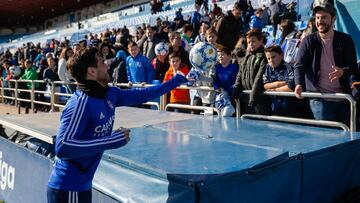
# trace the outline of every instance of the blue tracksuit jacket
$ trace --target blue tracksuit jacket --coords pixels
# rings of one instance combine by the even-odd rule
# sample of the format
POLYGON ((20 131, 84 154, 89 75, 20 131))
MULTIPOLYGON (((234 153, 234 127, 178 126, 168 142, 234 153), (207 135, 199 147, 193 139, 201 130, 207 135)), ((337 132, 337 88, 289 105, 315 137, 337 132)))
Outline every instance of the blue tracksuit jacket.
POLYGON ((62 113, 60 127, 57 133, 55 149, 56 157, 54 168, 49 181, 48 186, 55 189, 70 191, 86 191, 92 187, 92 180, 101 158, 104 151, 110 149, 119 148, 127 143, 122 130, 112 131, 114 120, 115 107, 140 104, 158 97, 168 92, 183 83, 188 82, 183 75, 176 75, 174 78, 160 85, 142 89, 129 89, 125 90, 114 87, 109 88, 105 98, 101 98, 91 97, 81 91, 76 91, 66 105, 62 113))

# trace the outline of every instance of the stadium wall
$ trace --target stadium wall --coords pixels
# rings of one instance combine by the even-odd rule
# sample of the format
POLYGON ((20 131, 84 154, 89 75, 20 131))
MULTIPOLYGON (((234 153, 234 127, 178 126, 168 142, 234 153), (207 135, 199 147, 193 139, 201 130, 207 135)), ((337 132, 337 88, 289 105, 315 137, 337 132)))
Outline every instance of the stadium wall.
POLYGON ((336 26, 336 30, 350 34, 355 44, 357 55, 357 59, 360 60, 360 38, 357 36, 360 36, 360 30, 359 32, 360 24, 360 1, 358 0, 337 0, 336 3, 337 15, 336 26))

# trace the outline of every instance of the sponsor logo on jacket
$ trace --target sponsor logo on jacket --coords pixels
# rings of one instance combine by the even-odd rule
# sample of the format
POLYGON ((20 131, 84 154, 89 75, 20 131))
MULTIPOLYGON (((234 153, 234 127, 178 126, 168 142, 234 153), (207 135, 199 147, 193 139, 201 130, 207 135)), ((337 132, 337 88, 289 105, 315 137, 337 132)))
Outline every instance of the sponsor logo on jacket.
POLYGON ((94 130, 94 137, 99 137, 107 135, 108 133, 112 131, 113 123, 115 119, 115 116, 114 115, 110 117, 106 123, 102 124, 96 126, 94 130))

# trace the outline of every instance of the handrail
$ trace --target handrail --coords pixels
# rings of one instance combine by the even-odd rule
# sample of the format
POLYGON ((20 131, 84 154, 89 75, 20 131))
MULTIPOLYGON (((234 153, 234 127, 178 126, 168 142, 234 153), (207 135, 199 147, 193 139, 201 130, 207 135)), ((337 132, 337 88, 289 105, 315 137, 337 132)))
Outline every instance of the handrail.
MULTIPOLYGON (((2 99, 6 98, 15 100, 16 103, 20 101, 27 102, 31 103, 31 108, 33 112, 36 104, 41 104, 50 106, 51 110, 54 110, 55 107, 65 107, 61 104, 57 104, 55 100, 55 96, 71 96, 72 94, 63 93, 55 91, 55 86, 61 84, 65 84, 76 85, 76 82, 70 82, 58 81, 46 82, 42 80, 16 80, 12 79, 8 81, 15 83, 15 88, 9 88, 1 87, 1 93, 2 99), (35 83, 41 83, 46 84, 50 83, 51 87, 50 89, 50 102, 46 102, 40 101, 35 100, 35 94, 45 94, 49 93, 48 91, 35 90, 35 83), (19 83, 32 83, 32 89, 21 89, 17 88, 19 83), (30 93, 30 99, 19 98, 18 92, 26 92, 30 93), (14 92, 15 98, 10 96, 5 96, 3 91, 10 91, 14 92)), ((194 110, 204 110, 205 114, 209 114, 210 110, 212 115, 214 111, 220 116, 218 109, 211 107, 194 106, 190 105, 185 105, 179 106, 172 106, 178 108, 194 110)), ((155 106, 159 110, 167 110, 166 99, 166 95, 162 95, 160 98, 160 102, 149 102, 143 104, 145 105, 155 106)), ((202 86, 196 87, 181 85, 178 89, 198 90, 209 91, 214 91, 213 87, 202 86)), ((139 84, 133 84, 132 87, 137 88, 142 88, 146 87, 155 86, 152 84, 147 84, 143 85, 139 84)), ((118 83, 113 86, 122 87, 130 87, 128 83, 118 83)), ((169 108, 170 106, 175 104, 170 104, 169 108)))
MULTIPOLYGON (((10 99, 14 100, 16 104, 20 101, 30 102, 31 104, 32 110, 34 110, 34 104, 40 104, 47 105, 51 106, 52 111, 56 107, 64 107, 64 105, 55 103, 55 96, 71 96, 71 94, 61 93, 55 91, 55 84, 69 84, 73 85, 78 83, 72 82, 57 81, 51 82, 50 103, 40 101, 36 101, 34 95, 35 93, 44 94, 49 92, 37 90, 33 88, 31 90, 27 89, 18 89, 18 83, 25 82, 29 82, 33 84, 32 87, 34 87, 34 83, 49 83, 42 80, 16 80, 12 79, 6 82, 15 82, 15 88, 5 88, 3 85, 1 88, 1 100, 10 99), (28 92, 31 94, 30 99, 23 99, 19 98, 18 92, 28 92), (10 91, 14 92, 14 96, 5 96, 5 91, 10 91)), ((351 110, 350 115, 350 131, 356 131, 356 102, 351 95, 339 93, 325 93, 303 92, 302 97, 319 98, 342 99, 347 99, 350 103, 351 110)), ((206 115, 210 111, 215 111, 219 116, 219 112, 216 108, 178 104, 166 104, 166 98, 164 94, 160 99, 160 103, 156 102, 149 102, 144 105, 152 105, 156 106, 160 110, 166 110, 171 107, 194 110, 204 110, 206 115)), ((177 89, 199 90, 210 91, 214 91, 214 88, 204 86, 194 87, 182 85, 177 89)), ((264 95, 274 96, 278 96, 295 97, 295 94, 292 92, 263 92, 264 95)), ((240 103, 236 101, 236 117, 240 119, 240 103)), ((142 84, 133 84, 132 87, 148 87, 153 86, 152 84, 140 85, 142 84)), ((118 83, 114 86, 121 87, 129 87, 128 83, 118 83)), ((244 90, 243 93, 248 94, 252 91, 249 90, 244 90)), ((320 126, 322 121, 316 121, 320 126)), ((2 80, 2 84, 6 81, 2 80)))
POLYGON ((170 103, 166 105, 165 110, 166 112, 168 109, 169 108, 177 108, 193 110, 204 110, 204 115, 213 114, 214 110, 219 116, 220 114, 220 113, 218 109, 213 107, 201 106, 197 106, 182 104, 178 104, 170 103))
MULTIPOLYGON (((322 93, 308 92, 304 92, 301 94, 303 97, 312 98, 318 98, 339 99, 347 99, 350 103, 350 131, 355 133, 356 129, 356 102, 351 95, 347 94, 339 93, 322 93)), ((273 96, 281 96, 292 97, 296 97, 296 96, 294 92, 274 92, 270 91, 272 92, 263 92, 264 95, 273 96)), ((240 105, 238 101, 237 100, 236 109, 236 115, 238 119, 240 116, 240 105)), ((252 92, 249 90, 245 90, 241 93, 249 94, 252 92)))
POLYGON ((300 124, 313 125, 323 126, 332 127, 337 127, 341 128, 345 131, 349 131, 350 130, 348 126, 343 123, 339 122, 331 121, 317 120, 311 119, 307 119, 295 118, 280 116, 269 116, 263 115, 247 114, 243 114, 241 117, 241 119, 249 118, 254 119, 259 119, 263 120, 276 121, 292 123, 300 124))

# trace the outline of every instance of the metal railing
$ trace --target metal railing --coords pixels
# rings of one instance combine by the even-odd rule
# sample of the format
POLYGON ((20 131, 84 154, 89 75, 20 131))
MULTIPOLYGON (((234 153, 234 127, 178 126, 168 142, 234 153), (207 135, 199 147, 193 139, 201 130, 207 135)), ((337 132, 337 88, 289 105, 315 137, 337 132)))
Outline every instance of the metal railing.
MULTIPOLYGON (((63 108, 65 105, 62 103, 57 102, 55 98, 56 96, 60 97, 61 96, 71 97, 72 94, 58 92, 55 87, 58 85, 74 85, 78 84, 74 82, 68 83, 69 82, 60 81, 46 82, 42 80, 16 80, 12 79, 8 81, 1 80, 2 84, 0 88, 1 98, 3 104, 5 99, 9 99, 14 101, 15 105, 19 105, 19 102, 26 102, 30 103, 30 107, 33 112, 35 111, 35 104, 50 106, 51 111, 55 111, 57 107, 58 108, 63 108), (35 84, 50 84, 50 90, 44 91, 35 89, 35 84), (50 101, 44 101, 36 100, 36 94, 50 95, 50 101), (32 89, 20 89, 19 86, 20 83, 31 83, 32 89), (21 92, 27 92, 30 94, 30 98, 27 99, 19 97, 21 92), (13 87, 4 87, 4 83, 12 84, 13 87), (11 92, 10 96, 6 95, 5 91, 11 92)), ((191 110, 203 110, 205 115, 213 114, 214 111, 219 115, 219 110, 213 107, 198 106, 175 104, 167 104, 166 94, 160 97, 160 101, 156 102, 152 101, 144 103, 143 105, 153 106, 160 110, 166 110, 170 107, 174 107, 179 108, 191 110)), ((214 91, 214 89, 210 87, 195 87, 181 86, 177 89, 199 90, 214 91)), ((116 83, 118 84, 113 84, 113 86, 130 88, 129 83, 116 83)), ((138 84, 134 84, 130 87, 143 88, 153 86, 148 84, 144 85, 138 84)))
MULTIPOLYGON (((41 80, 13 80, 5 81, 1 80, 2 85, 0 93, 2 102, 6 99, 9 99, 14 101, 17 106, 21 102, 29 102, 33 112, 35 108, 35 104, 48 105, 53 112, 56 108, 63 108, 64 104, 56 102, 55 96, 63 96, 70 97, 71 94, 56 92, 56 85, 75 85, 78 83, 69 83, 61 81, 57 81, 48 83, 41 80), (50 84, 50 91, 43 91, 34 89, 36 83, 50 84), (50 102, 36 100, 35 94, 50 94, 50 102), (31 89, 18 89, 20 83, 31 83, 31 89), (30 93, 30 98, 27 99, 19 97, 21 92, 26 92, 30 93), (4 87, 5 82, 11 83, 13 87, 4 87), (5 93, 6 91, 11 92, 10 96, 5 93)), ((344 99, 350 101, 350 125, 349 127, 342 123, 330 121, 322 121, 310 119, 301 119, 277 116, 271 116, 251 115, 247 114, 242 116, 242 118, 252 118, 268 120, 273 120, 286 122, 324 126, 339 127, 345 130, 356 131, 356 102, 351 95, 338 93, 323 93, 303 92, 302 97, 313 98, 344 99)), ((179 104, 167 104, 166 95, 162 95, 159 102, 148 102, 143 104, 146 105, 154 106, 159 110, 167 110, 170 108, 176 108, 192 110, 203 110, 205 115, 211 115, 215 112, 220 116, 219 110, 214 107, 198 106, 179 104)), ((294 92, 264 92, 263 95, 274 96, 296 97, 295 96, 294 92)), ((213 87, 191 87, 183 85, 177 88, 180 89, 197 90, 214 91, 213 87)), ((240 103, 236 101, 236 117, 240 119, 240 103)), ((118 87, 128 87, 130 86, 126 83, 113 84, 118 87)), ((147 85, 133 84, 132 87, 149 87, 154 85, 147 85)), ((246 90, 242 92, 249 95, 251 90, 246 90)))
MULTIPOLYGON (((298 119, 286 117, 274 116, 261 116, 259 115, 255 116, 253 115, 249 116, 249 114, 243 116, 242 118, 251 117, 255 118, 255 117, 259 119, 261 117, 266 120, 274 120, 286 122, 290 122, 304 124, 308 124, 324 126, 337 127, 343 128, 345 130, 349 130, 352 132, 356 132, 356 102, 351 95, 347 94, 337 93, 321 93, 307 92, 303 92, 301 96, 308 98, 314 98, 337 99, 347 99, 350 103, 350 128, 346 125, 344 123, 338 122, 318 120, 308 119, 298 119)), ((263 92, 264 95, 273 96, 296 97, 295 92, 263 92)), ((240 103, 236 101, 236 117, 239 118, 240 116, 240 103)), ((250 94, 251 90, 244 90, 243 93, 250 94)))
POLYGON ((63 84, 77 84, 75 83, 66 83, 61 81, 51 82, 46 82, 42 80, 16 80, 12 79, 7 81, 1 80, 1 99, 3 103, 5 99, 13 100, 16 106, 18 106, 20 102, 25 102, 30 103, 30 107, 33 112, 35 109, 35 105, 38 104, 48 106, 50 106, 50 108, 53 112, 55 107, 64 107, 63 103, 56 103, 55 96, 66 96, 70 97, 72 94, 66 94, 55 91, 55 86, 63 84), (39 90, 35 89, 35 84, 50 84, 50 91, 39 90), (40 95, 41 93, 44 97, 48 94, 50 98, 49 102, 37 100, 36 95, 40 95), (19 88, 19 83, 25 83, 25 86, 30 83, 31 85, 31 89, 26 88, 19 88), (29 93, 30 98, 21 98, 21 92, 25 92, 29 93), (4 87, 5 83, 11 87, 4 87))
MULTIPOLYGON (((177 108, 191 110, 199 110, 204 111, 204 115, 212 115, 214 111, 215 112, 219 115, 219 110, 214 107, 198 106, 189 105, 183 104, 173 104, 171 103, 167 104, 166 94, 160 97, 160 101, 158 106, 156 102, 147 102, 143 104, 148 105, 156 106, 159 110, 163 110, 167 111, 170 108, 177 108)), ((214 88, 205 86, 194 87, 182 85, 177 88, 177 89, 198 90, 210 91, 214 91, 214 88)), ((147 84, 143 85, 139 84, 133 84, 132 87, 135 87, 140 88, 154 86, 154 85, 147 84)), ((118 87, 125 87, 129 88, 129 87, 128 83, 119 83, 115 84, 112 84, 118 87)))

